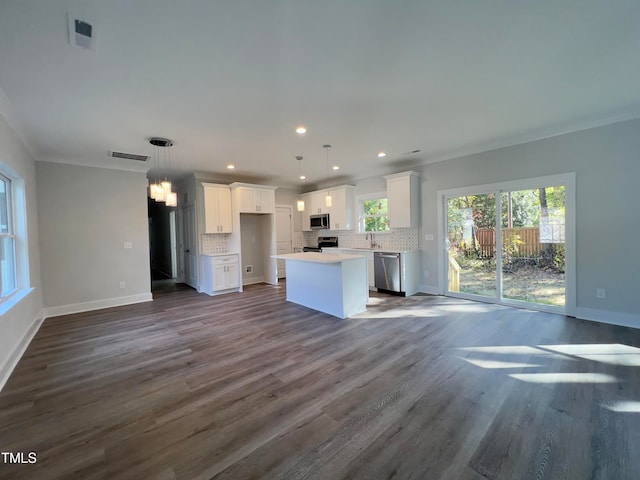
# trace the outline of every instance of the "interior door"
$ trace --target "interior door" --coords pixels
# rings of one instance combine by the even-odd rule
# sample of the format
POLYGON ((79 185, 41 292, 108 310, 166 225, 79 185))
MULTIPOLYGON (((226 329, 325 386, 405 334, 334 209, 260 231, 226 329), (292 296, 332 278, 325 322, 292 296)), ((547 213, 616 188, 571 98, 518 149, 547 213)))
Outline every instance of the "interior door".
POLYGON ((184 242, 183 246, 184 260, 184 277, 185 283, 194 288, 197 288, 197 279, 198 275, 197 266, 197 255, 195 223, 195 205, 191 205, 183 208, 183 236, 184 242))
MULTIPOLYGON (((292 245, 293 241, 292 210, 292 206, 276 206, 276 217, 275 221, 276 225, 276 250, 278 255, 292 253, 293 249, 292 245)), ((285 264, 284 260, 278 259, 277 264, 277 275, 278 279, 286 277, 285 264)))

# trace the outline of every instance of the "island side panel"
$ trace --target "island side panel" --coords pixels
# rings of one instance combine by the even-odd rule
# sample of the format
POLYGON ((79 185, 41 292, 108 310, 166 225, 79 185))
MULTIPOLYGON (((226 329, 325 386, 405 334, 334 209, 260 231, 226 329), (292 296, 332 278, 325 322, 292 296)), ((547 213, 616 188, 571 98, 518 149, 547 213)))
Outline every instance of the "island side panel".
POLYGON ((319 263, 286 259, 286 270, 287 274, 286 289, 287 300, 340 318, 344 318, 342 302, 342 272, 341 263, 319 263))
POLYGON ((365 311, 369 296, 367 261, 366 257, 363 257, 342 262, 343 303, 344 307, 343 316, 346 318, 365 311))

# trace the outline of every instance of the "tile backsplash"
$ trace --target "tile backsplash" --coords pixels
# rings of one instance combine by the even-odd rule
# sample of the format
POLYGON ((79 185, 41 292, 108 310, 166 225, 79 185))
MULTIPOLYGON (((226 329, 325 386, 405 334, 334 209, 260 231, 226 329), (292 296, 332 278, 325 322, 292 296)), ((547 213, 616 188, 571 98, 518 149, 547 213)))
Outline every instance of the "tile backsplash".
MULTIPOLYGON (((349 231, 317 231, 309 232, 295 231, 293 241, 294 247, 313 246, 317 245, 317 240, 318 236, 338 236, 339 247, 350 248, 366 248, 370 247, 371 240, 367 239, 365 234, 349 231)), ((400 228, 394 230, 390 233, 375 233, 375 243, 378 244, 380 249, 393 251, 418 250, 418 228, 400 228)), ((229 248, 228 241, 231 234, 203 234, 201 237, 202 243, 201 254, 212 254, 229 253, 229 248)))
MULTIPOLYGON (((339 247, 350 248, 366 248, 370 247, 371 240, 367 239, 365 234, 349 231, 321 231, 305 232, 299 231, 294 233, 294 247, 313 246, 317 245, 317 238, 320 236, 337 236, 339 247)), ((416 250, 419 248, 418 234, 418 228, 398 228, 389 233, 374 233, 375 243, 378 244, 380 249, 393 251, 416 250)))
POLYGON ((231 234, 223 234, 218 233, 214 234, 204 234, 201 236, 202 242, 201 254, 211 254, 228 253, 228 240, 231 234))

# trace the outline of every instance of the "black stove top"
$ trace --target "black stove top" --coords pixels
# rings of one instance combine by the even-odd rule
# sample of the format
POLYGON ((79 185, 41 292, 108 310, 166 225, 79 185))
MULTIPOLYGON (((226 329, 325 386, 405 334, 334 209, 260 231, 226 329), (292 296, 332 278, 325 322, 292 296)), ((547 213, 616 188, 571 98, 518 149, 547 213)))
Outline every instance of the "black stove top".
POLYGON ((338 236, 320 236, 317 240, 317 246, 303 246, 303 252, 321 252, 323 247, 338 247, 338 236))

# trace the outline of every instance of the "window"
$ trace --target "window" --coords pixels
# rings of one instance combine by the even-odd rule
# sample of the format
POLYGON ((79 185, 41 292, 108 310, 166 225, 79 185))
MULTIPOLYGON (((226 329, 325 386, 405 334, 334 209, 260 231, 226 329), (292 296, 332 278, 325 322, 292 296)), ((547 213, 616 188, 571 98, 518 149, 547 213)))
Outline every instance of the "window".
POLYGON ((14 292, 16 288, 15 247, 15 235, 13 223, 13 205, 11 191, 11 180, 0 173, 0 298, 6 297, 14 292))
POLYGON ((387 199, 384 193, 376 195, 361 198, 359 203, 360 211, 360 232, 384 232, 389 231, 389 223, 387 199))

